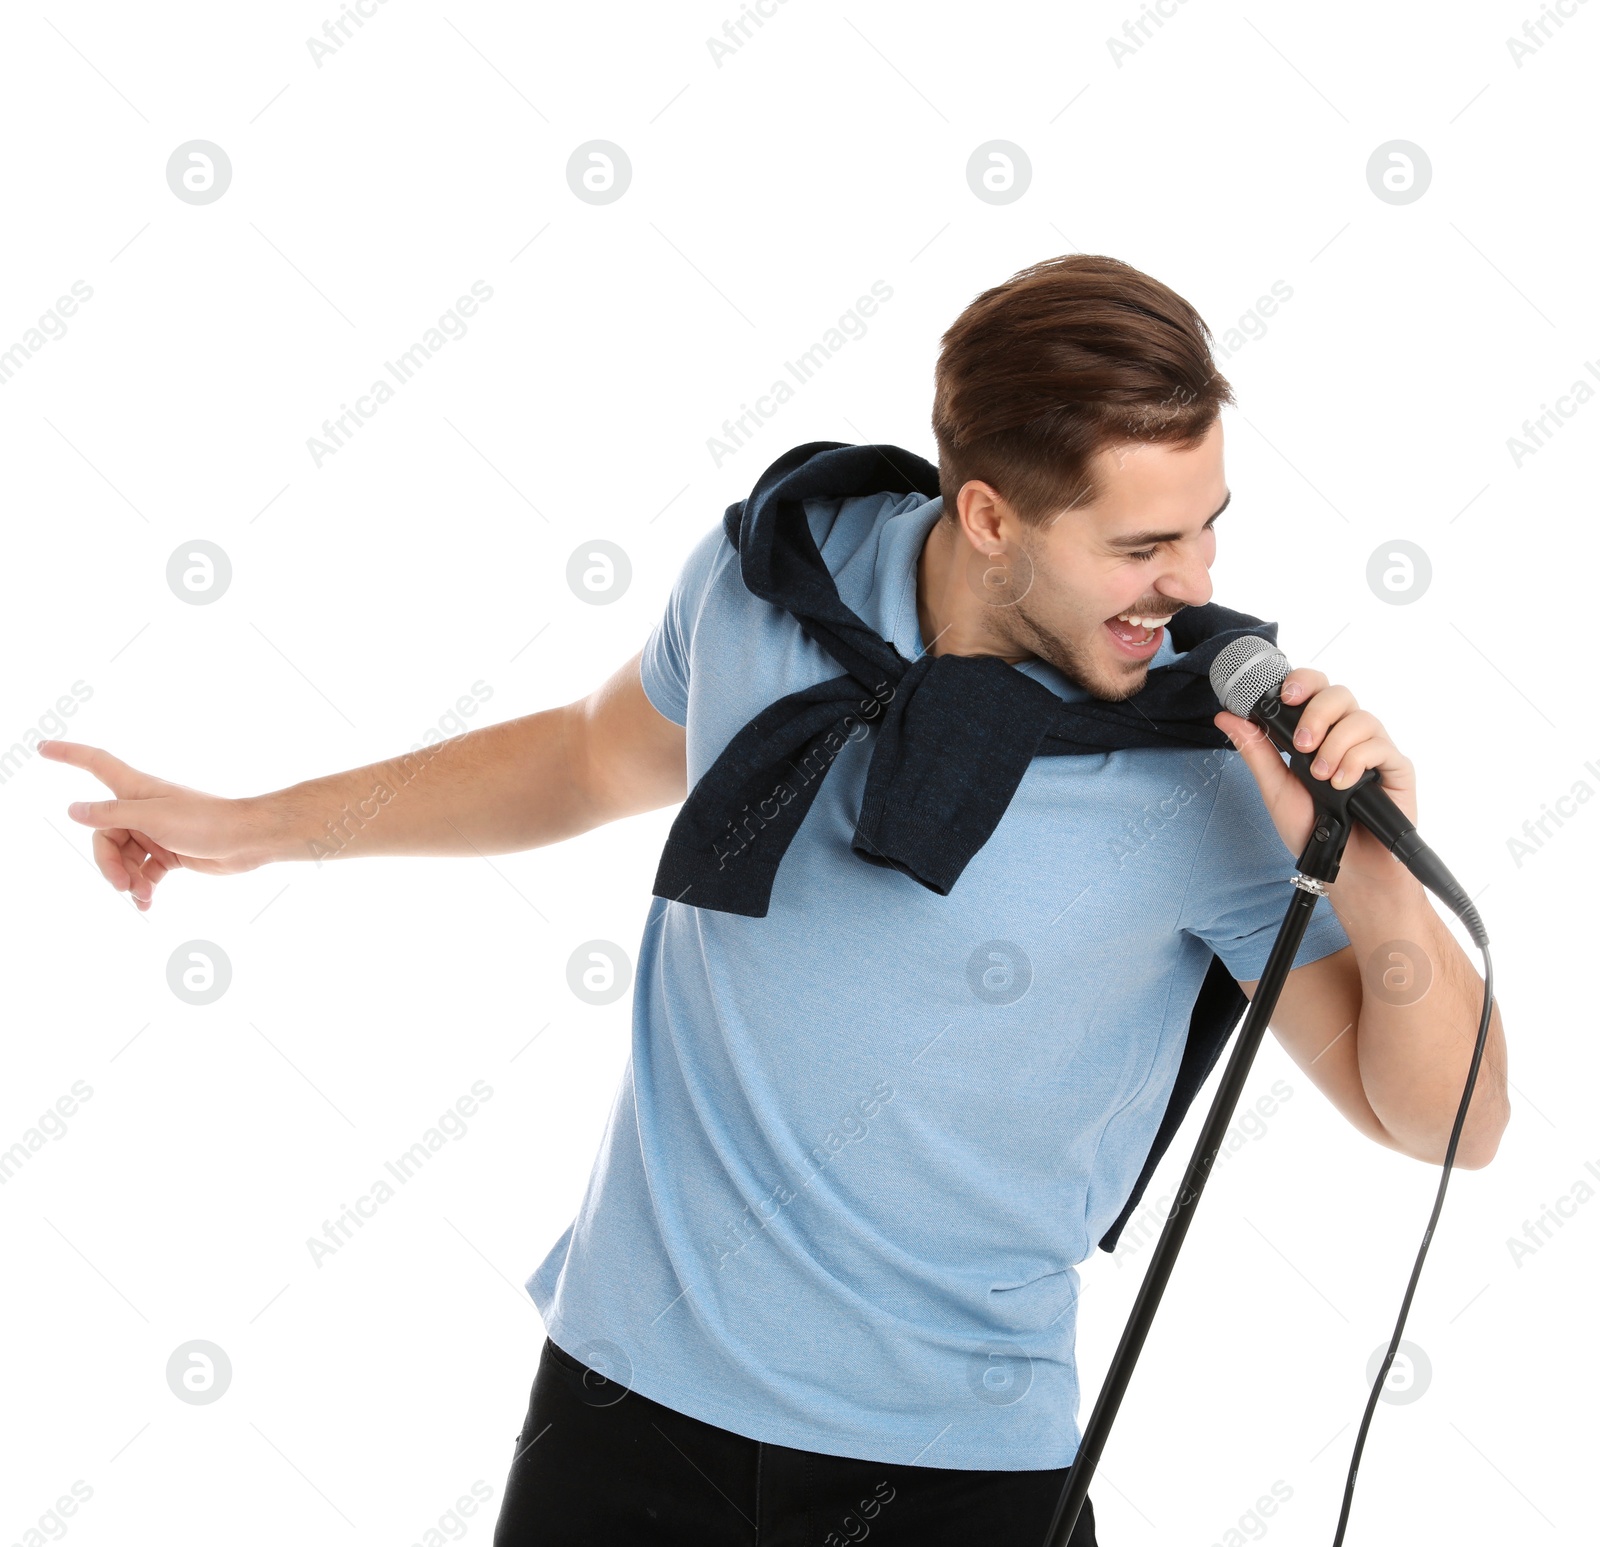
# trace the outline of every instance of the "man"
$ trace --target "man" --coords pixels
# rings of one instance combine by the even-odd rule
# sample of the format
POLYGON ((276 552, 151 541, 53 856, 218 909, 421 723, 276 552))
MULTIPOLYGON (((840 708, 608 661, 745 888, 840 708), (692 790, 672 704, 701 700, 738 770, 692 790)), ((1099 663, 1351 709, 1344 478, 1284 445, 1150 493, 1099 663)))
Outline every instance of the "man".
MULTIPOLYGON (((1074 1266, 1114 1236, 1167 1108, 1208 971, 1253 990, 1311 824, 1311 798, 1250 723, 1207 705, 1202 722, 1171 742, 1144 710, 1180 658, 1171 638, 1202 619, 1227 491, 1219 409, 1233 397, 1211 362, 1204 323, 1171 289, 1115 260, 1079 254, 1038 265, 978 297, 945 335, 936 377, 937 498, 925 463, 893 448, 799 448, 696 545, 644 650, 585 700, 468 733, 409 783, 379 764, 248 800, 221 800, 151 779, 95 749, 51 742, 40 750, 97 774, 119 798, 76 805, 105 876, 143 907, 172 867, 224 873, 304 855, 342 810, 385 789, 384 820, 359 825, 339 854, 485 854, 528 848, 690 797, 673 828, 640 949, 631 1054, 580 1211, 527 1284, 549 1331, 496 1533, 496 1545, 578 1543, 1041 1543, 1078 1442, 1074 1266), (1111 721, 1127 742, 1096 750, 1011 746, 1019 712, 1111 721), (759 748, 836 690, 847 694, 844 719, 788 757, 764 799, 759 748), (837 497, 777 498, 846 464, 857 482, 837 497), (838 673, 855 646, 897 678, 879 683, 838 673)), ((1482 984, 1414 880, 1359 829, 1289 973, 1272 1028, 1294 1061, 1361 1133, 1423 1163, 1441 1162, 1470 1059, 1482 984), (1369 961, 1408 941, 1432 976, 1422 997, 1389 992, 1369 961)), ((1414 819, 1414 768, 1349 690, 1303 668, 1285 682, 1317 774, 1344 788, 1369 768, 1414 819)), ((1473 1169, 1491 1160, 1507 1120, 1504 1037, 1496 1020, 1455 1162, 1473 1169)), ((1094 1543, 1090 1507, 1072 1540, 1094 1543)))

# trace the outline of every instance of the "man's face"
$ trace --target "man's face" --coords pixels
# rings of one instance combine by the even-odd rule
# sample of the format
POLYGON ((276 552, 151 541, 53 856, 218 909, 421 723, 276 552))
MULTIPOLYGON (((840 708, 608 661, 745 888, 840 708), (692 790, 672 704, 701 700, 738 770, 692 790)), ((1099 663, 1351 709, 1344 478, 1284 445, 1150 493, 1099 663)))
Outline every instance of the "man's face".
POLYGON ((1033 574, 1018 600, 991 610, 990 625, 1019 648, 1045 660, 1098 699, 1123 700, 1145 685, 1149 661, 1162 643, 1165 623, 1184 606, 1205 604, 1213 594, 1208 572, 1216 554, 1213 522, 1231 497, 1225 483, 1220 420, 1195 447, 1185 450, 1144 442, 1105 448, 1095 458, 1101 493, 1095 503, 1056 513, 1040 524, 1020 523, 1009 512, 1006 523, 1033 574))

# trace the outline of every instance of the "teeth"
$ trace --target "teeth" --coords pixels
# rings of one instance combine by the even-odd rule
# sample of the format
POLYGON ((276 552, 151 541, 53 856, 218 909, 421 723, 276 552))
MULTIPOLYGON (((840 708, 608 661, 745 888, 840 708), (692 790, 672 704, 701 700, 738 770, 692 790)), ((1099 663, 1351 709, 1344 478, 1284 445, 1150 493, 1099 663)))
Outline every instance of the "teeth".
POLYGON ((1118 615, 1118 620, 1151 630, 1164 626, 1169 622, 1172 615, 1153 617, 1145 617, 1124 612, 1118 615))

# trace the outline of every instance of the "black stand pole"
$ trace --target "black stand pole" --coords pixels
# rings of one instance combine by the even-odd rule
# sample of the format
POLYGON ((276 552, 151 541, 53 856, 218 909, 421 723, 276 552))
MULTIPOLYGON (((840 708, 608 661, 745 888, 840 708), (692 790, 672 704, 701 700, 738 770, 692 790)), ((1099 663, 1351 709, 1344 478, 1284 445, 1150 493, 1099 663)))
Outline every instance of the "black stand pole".
POLYGON ((1099 1459, 1217 1154, 1252 1064, 1319 897, 1325 895, 1325 883, 1335 879, 1349 831, 1345 792, 1314 792, 1318 807, 1315 830, 1298 860, 1295 891, 1246 1014, 1219 1089, 1158 1242, 1074 1460, 1046 1538, 1045 1547, 1068 1547, 1099 1459))

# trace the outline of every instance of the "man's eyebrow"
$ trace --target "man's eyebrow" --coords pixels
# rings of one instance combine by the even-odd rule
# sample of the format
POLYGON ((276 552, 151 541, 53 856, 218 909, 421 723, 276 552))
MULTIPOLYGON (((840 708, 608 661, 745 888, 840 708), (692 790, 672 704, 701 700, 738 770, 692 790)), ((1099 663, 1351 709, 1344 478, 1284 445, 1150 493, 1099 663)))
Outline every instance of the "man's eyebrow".
MULTIPOLYGON (((1108 545, 1114 547, 1140 547, 1164 542, 1181 540, 1185 534, 1181 532, 1160 532, 1150 531, 1126 535, 1108 540, 1108 545)), ((1218 518, 1229 505, 1231 497, 1231 489, 1225 496, 1221 504, 1206 522, 1208 526, 1218 518)))

